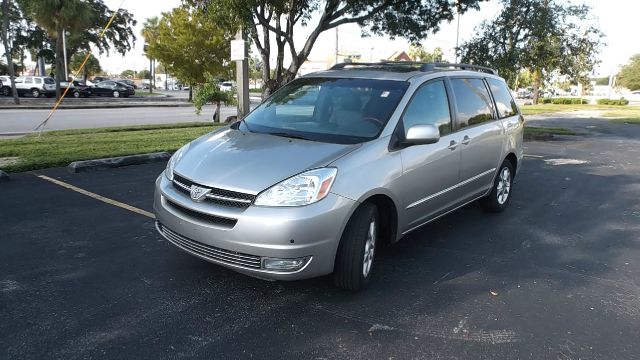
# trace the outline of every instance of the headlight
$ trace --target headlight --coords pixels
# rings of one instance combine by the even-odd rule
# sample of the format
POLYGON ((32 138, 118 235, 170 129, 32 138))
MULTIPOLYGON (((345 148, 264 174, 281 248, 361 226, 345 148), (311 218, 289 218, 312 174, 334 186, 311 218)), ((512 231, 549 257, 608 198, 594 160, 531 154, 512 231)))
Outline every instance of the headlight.
POLYGON ((168 162, 165 172, 165 175, 169 181, 173 181, 173 180, 174 174, 173 176, 174 169, 178 162, 180 161, 184 154, 188 149, 190 144, 188 143, 175 152, 168 162))
POLYGON ((277 184, 259 194, 255 201, 255 205, 260 206, 301 206, 314 203, 323 199, 329 192, 336 176, 337 172, 337 168, 321 168, 308 171, 292 177, 277 184))

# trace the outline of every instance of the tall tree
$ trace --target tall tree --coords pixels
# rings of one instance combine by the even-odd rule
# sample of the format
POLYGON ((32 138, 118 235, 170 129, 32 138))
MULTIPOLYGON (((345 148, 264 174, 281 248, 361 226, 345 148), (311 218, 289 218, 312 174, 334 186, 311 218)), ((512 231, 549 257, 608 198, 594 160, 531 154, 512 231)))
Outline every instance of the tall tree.
POLYGON ((55 65, 56 71, 56 97, 60 98, 61 94, 60 81, 66 81, 64 71, 65 66, 64 59, 63 37, 64 33, 67 29, 81 30, 89 26, 93 17, 91 10, 87 3, 80 0, 41 0, 28 3, 28 8, 38 25, 45 29, 50 36, 56 40, 55 53, 56 61, 55 65))
POLYGON ((11 84, 12 93, 14 100, 14 104, 20 104, 20 102, 15 85, 15 70, 13 65, 12 56, 12 48, 10 44, 9 33, 10 33, 11 9, 12 5, 9 0, 2 0, 2 4, 1 8, 2 12, 2 27, 0 33, 2 40, 7 63, 7 66, 11 84))
MULTIPOLYGON (((186 5, 184 5, 167 12, 163 13, 160 19, 150 19, 145 22, 142 32, 147 44, 146 53, 148 57, 159 60, 168 71, 185 84, 194 85, 206 83, 208 77, 215 77, 224 72, 229 63, 224 60, 228 58, 230 42, 233 36, 231 32, 221 27, 216 23, 211 21, 205 12, 201 9, 186 5)), ((190 89, 190 101, 193 94, 190 89)))
POLYGON ((56 94, 59 99, 61 93, 59 82, 64 78, 64 61, 62 39, 64 32, 69 32, 67 43, 68 53, 70 57, 79 51, 90 51, 92 46, 97 47, 100 53, 107 52, 112 48, 123 55, 130 50, 135 40, 132 28, 136 23, 131 14, 121 8, 115 16, 113 23, 101 39, 100 35, 114 12, 105 5, 103 0, 44 0, 32 1, 20 0, 26 14, 35 21, 37 27, 45 30, 50 40, 55 41, 55 45, 50 47, 55 48, 56 88, 56 94))
POLYGON ((226 27, 235 27, 242 25, 261 55, 263 65, 262 76, 264 87, 263 97, 267 95, 295 77, 301 65, 306 61, 320 34, 344 24, 354 23, 360 25, 364 33, 385 34, 394 37, 404 37, 415 43, 438 31, 442 21, 452 21, 457 11, 464 12, 471 8, 478 8, 478 3, 483 0, 459 0, 455 1, 433 0, 291 0, 287 1, 277 0, 184 0, 199 5, 210 13, 213 21, 226 27), (312 29, 301 48, 296 44, 294 40, 300 25, 312 29), (275 64, 271 62, 272 55, 271 44, 273 40, 275 44, 275 64), (285 66, 285 54, 288 50, 291 60, 290 64, 285 66))
POLYGON ((640 89, 640 54, 635 54, 637 55, 632 56, 629 63, 622 67, 621 71, 618 75, 618 83, 632 91, 640 89))
POLYGON ((537 102, 539 90, 547 76, 554 72, 569 76, 574 82, 588 83, 589 75, 598 62, 597 56, 602 44, 603 33, 590 21, 590 8, 585 5, 576 5, 556 0, 501 0, 504 9, 492 20, 481 23, 476 30, 479 35, 464 44, 458 49, 463 61, 495 67, 513 87, 522 68, 530 70, 534 76, 534 103, 537 102))
MULTIPOLYGON (((82 73, 85 84, 86 84, 88 77, 101 73, 102 69, 99 61, 92 53, 87 60, 83 69, 82 68, 82 73)), ((86 57, 87 53, 85 52, 79 52, 71 57, 70 65, 74 72, 77 72, 84 61, 86 57)))
POLYGON ((431 53, 422 46, 418 45, 411 45, 408 54, 414 61, 429 62, 445 62, 443 59, 443 52, 441 48, 437 46, 431 53))

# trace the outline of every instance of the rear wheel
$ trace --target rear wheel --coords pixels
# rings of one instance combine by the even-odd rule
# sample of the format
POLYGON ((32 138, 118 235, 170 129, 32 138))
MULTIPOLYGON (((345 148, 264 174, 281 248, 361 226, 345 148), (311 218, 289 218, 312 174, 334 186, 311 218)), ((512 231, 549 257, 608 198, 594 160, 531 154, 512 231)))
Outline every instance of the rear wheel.
POLYGON ((357 291, 365 287, 371 278, 379 232, 379 218, 378 211, 375 205, 371 203, 363 203, 352 216, 348 223, 340 241, 336 257, 334 269, 334 282, 337 287, 348 290, 357 291))
POLYGON ((81 96, 80 92, 78 91, 74 91, 73 94, 74 98, 80 98, 81 96))
POLYGON ((37 98, 39 98, 41 94, 39 90, 37 89, 32 89, 31 92, 32 97, 37 98))
POLYGON ((501 212, 506 208, 510 200, 513 186, 513 177, 514 171, 512 163, 508 160, 505 159, 500 168, 495 180, 490 194, 486 197, 480 200, 480 205, 485 211, 492 212, 501 212))
POLYGON ((116 90, 117 91, 113 91, 112 94, 112 96, 115 98, 119 98, 120 96, 120 92, 116 90))
POLYGON ((11 89, 10 88, 5 86, 6 87, 2 87, 2 95, 5 96, 10 96, 11 92, 11 89))

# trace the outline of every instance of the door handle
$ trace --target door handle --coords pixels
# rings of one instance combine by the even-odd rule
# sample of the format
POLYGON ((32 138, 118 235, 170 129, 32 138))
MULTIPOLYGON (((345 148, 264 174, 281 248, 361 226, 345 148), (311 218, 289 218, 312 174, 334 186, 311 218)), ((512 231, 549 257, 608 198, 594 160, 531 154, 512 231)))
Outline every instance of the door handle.
POLYGON ((455 150, 457 148, 458 144, 458 143, 453 140, 451 140, 449 146, 447 147, 451 150, 455 150))
POLYGON ((461 142, 462 144, 467 145, 469 144, 471 140, 469 136, 465 135, 462 141, 461 142))

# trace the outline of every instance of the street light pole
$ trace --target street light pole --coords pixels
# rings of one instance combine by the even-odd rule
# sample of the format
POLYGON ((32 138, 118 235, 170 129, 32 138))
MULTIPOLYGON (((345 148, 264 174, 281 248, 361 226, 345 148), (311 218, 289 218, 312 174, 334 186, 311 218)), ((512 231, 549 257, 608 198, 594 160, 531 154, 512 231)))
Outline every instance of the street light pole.
POLYGON ((63 29, 63 49, 64 67, 65 81, 68 81, 68 77, 67 58, 66 37, 66 31, 67 30, 63 29))

